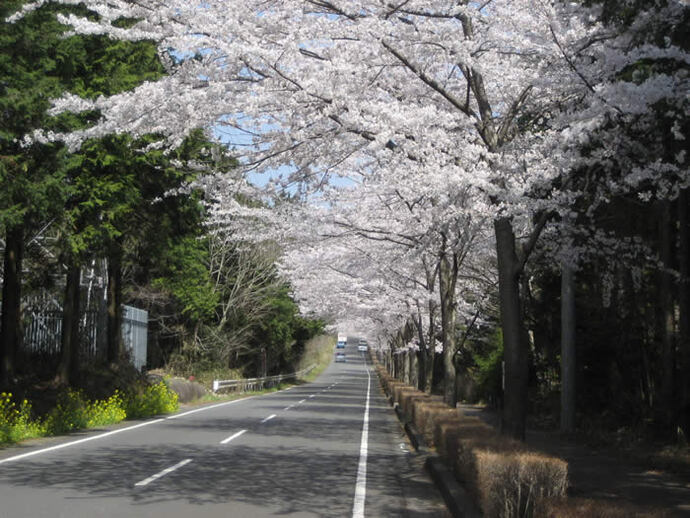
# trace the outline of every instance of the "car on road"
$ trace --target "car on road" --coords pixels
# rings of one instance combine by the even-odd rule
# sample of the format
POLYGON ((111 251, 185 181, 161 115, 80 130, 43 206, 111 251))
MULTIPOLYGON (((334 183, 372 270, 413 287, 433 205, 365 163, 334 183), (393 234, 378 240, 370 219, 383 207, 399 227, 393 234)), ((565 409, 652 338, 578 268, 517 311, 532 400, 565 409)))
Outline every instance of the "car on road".
POLYGON ((335 354, 335 362, 346 362, 346 357, 345 353, 339 352, 335 354))
POLYGON ((345 348, 347 341, 347 336, 343 335, 338 335, 336 347, 337 349, 341 349, 345 348))
POLYGON ((358 351, 366 352, 368 349, 368 344, 366 340, 362 339, 360 339, 358 345, 358 351))

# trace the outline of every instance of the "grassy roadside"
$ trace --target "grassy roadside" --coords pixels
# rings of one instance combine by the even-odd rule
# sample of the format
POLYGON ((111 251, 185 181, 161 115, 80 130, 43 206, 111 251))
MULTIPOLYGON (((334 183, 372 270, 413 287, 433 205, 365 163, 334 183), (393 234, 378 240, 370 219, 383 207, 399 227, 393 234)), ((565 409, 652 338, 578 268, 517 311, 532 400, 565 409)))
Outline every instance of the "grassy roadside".
POLYGON ((307 375, 302 379, 306 382, 314 381, 330 364, 333 359, 333 353, 337 337, 334 335, 320 335, 311 339, 306 343, 303 355, 298 365, 298 371, 313 365, 317 366, 307 375))
MULTIPOLYGON (((315 364, 315 369, 301 379, 290 382, 284 382, 275 387, 255 391, 237 392, 225 392, 216 394, 208 392, 198 399, 184 404, 185 407, 202 405, 206 403, 229 401, 250 396, 267 394, 305 383, 314 381, 330 364, 333 359, 333 352, 335 345, 336 337, 332 335, 320 335, 309 340, 305 345, 304 352, 296 368, 298 371, 315 364)), ((203 383, 204 387, 211 388, 213 379, 205 374, 195 380, 203 383)), ((240 376, 230 377, 225 379, 236 379, 240 376)), ((222 378, 218 376, 214 379, 222 378)))
POLYGON ((179 409, 177 393, 171 391, 165 381, 153 384, 137 386, 126 392, 115 391, 109 397, 101 399, 89 399, 82 390, 68 388, 59 393, 54 407, 43 416, 36 416, 28 399, 16 401, 11 393, 0 393, 0 448, 29 439, 61 435, 75 431, 118 423, 128 418, 139 418, 171 413, 179 409))
MULTIPOLYGON (((303 379, 256 391, 215 394, 209 391, 193 401, 180 405, 177 393, 170 388, 171 380, 162 372, 158 373, 161 381, 148 385, 136 385, 126 392, 115 390, 110 396, 99 399, 89 399, 82 390, 66 389, 58 395, 54 405, 45 415, 37 416, 30 401, 26 399, 19 400, 10 393, 0 393, 0 448, 30 439, 60 435, 79 430, 114 424, 127 419, 140 418, 176 412, 180 407, 187 408, 211 403, 228 401, 275 392, 306 382, 311 382, 326 369, 332 360, 336 337, 329 335, 322 335, 307 341, 297 371, 313 365, 317 366, 303 379)), ((236 371, 214 370, 200 373, 186 381, 195 381, 209 389, 214 379, 236 379, 240 377, 236 371)))

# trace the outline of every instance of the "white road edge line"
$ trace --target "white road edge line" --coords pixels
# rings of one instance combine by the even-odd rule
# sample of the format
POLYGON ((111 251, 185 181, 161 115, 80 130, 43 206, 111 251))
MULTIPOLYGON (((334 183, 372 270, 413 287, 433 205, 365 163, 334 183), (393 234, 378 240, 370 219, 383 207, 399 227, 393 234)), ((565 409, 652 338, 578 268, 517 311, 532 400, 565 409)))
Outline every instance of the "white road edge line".
POLYGON ((248 397, 212 405, 174 415, 164 419, 175 419, 199 412, 223 406, 225 406, 255 398, 257 396, 248 396, 248 397))
POLYGON ((158 473, 141 481, 136 483, 135 486, 145 486, 154 481, 191 462, 192 462, 192 459, 185 459, 177 464, 165 469, 158 473))
POLYGON ((367 388, 367 392, 363 422, 361 439, 359 465, 358 466, 355 493, 352 515, 353 518, 363 518, 365 505, 368 446, 369 410, 371 375, 367 365, 367 373, 368 379, 367 388))
POLYGON ((238 437, 244 434, 247 430, 246 429, 240 431, 221 441, 220 444, 226 444, 238 437))
POLYGON ((273 414, 265 418, 260 422, 263 423, 264 423, 276 417, 276 414, 273 414))
POLYGON ((65 448, 86 442, 102 438, 123 432, 150 425, 164 421, 164 418, 160 418, 124 428, 119 429, 78 440, 65 443, 18 455, 0 460, 0 464, 2 464, 28 457, 65 448))
MULTIPOLYGON (((14 461, 48 452, 57 450, 71 446, 94 440, 157 423, 170 419, 174 419, 199 412, 248 400, 258 396, 249 396, 244 398, 212 405, 170 416, 165 418, 161 418, 131 426, 107 432, 90 437, 69 442, 14 456, 3 459, 0 459, 0 464, 8 463, 14 461)), ((277 392, 282 392, 294 388, 290 387, 277 392)))

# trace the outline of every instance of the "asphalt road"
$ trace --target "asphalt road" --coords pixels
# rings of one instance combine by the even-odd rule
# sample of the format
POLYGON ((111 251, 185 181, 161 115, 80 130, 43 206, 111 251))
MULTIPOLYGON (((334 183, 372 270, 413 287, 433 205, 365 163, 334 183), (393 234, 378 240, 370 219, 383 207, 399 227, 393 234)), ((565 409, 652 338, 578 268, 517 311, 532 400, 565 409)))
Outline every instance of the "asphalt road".
POLYGON ((365 359, 351 339, 346 349, 347 363, 334 363, 314 382, 272 394, 202 407, 159 419, 122 423, 113 428, 29 443, 0 451, 0 518, 78 517, 257 517, 268 516, 309 517, 331 516, 342 517, 438 517, 447 515, 440 495, 408 448, 408 444, 365 359))

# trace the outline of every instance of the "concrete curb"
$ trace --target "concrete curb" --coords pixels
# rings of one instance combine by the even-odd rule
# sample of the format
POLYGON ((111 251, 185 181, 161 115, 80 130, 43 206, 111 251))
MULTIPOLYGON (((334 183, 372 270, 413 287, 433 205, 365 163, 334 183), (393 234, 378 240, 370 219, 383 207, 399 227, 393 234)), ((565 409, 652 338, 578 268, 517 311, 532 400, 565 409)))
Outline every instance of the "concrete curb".
POLYGON ((473 500, 464 488, 459 484, 450 470, 438 455, 433 454, 429 454, 425 461, 425 467, 439 490, 450 512, 454 518, 478 518, 482 515, 477 508, 473 500))
POLYGON ((425 457, 424 465, 442 496, 451 515, 455 518, 478 518, 482 516, 473 499, 457 480, 449 468, 437 454, 432 453, 424 441, 423 435, 417 430, 414 424, 406 420, 398 404, 393 401, 392 397, 388 397, 388 401, 392 406, 408 437, 416 453, 425 457))

